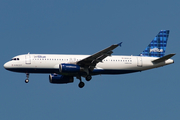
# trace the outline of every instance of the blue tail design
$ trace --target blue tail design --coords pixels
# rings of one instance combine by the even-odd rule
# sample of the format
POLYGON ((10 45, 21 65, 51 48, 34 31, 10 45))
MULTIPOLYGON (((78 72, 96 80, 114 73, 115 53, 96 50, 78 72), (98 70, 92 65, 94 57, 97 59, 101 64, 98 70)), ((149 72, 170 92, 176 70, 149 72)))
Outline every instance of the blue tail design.
POLYGON ((169 34, 169 30, 161 30, 158 34, 151 42, 147 47, 140 55, 141 56, 157 57, 162 57, 164 56, 167 44, 167 42, 169 34))

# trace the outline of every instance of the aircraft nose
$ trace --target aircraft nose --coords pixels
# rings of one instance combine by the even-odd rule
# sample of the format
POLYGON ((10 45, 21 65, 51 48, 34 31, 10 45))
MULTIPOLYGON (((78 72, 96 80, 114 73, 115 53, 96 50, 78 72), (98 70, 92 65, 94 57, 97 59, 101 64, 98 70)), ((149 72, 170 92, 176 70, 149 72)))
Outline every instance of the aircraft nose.
POLYGON ((4 65, 5 70, 6 69, 10 67, 9 62, 6 62, 4 65))

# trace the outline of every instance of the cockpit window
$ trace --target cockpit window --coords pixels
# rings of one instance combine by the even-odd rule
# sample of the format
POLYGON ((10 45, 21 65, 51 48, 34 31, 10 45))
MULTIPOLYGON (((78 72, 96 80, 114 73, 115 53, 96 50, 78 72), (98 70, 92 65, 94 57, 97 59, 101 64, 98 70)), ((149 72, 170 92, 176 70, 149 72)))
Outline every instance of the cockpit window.
POLYGON ((19 58, 13 58, 10 60, 19 60, 19 58))
POLYGON ((16 58, 12 58, 11 60, 16 60, 16 58))

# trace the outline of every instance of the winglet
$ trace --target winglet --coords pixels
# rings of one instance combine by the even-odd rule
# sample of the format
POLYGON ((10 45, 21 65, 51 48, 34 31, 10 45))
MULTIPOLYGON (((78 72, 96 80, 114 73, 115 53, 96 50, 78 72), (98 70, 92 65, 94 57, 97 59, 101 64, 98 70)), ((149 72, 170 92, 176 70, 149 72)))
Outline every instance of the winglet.
POLYGON ((121 47, 122 42, 118 44, 116 45, 119 45, 121 47))

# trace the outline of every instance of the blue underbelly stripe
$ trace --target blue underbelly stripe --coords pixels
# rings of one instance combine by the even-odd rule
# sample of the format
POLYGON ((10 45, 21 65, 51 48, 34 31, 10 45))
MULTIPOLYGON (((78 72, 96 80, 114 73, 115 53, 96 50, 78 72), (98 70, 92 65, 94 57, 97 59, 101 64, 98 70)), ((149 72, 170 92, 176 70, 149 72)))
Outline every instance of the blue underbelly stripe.
MULTIPOLYGON (((39 69, 27 68, 17 68, 19 69, 15 68, 9 68, 11 69, 7 69, 7 70, 15 72, 28 73, 59 73, 59 69, 46 69, 48 68, 42 69, 44 68, 39 69)), ((93 75, 104 74, 123 74, 135 72, 137 72, 140 70, 112 70, 108 69, 104 70, 100 69, 102 70, 94 69, 96 70, 92 70, 94 71, 89 73, 93 75)))

